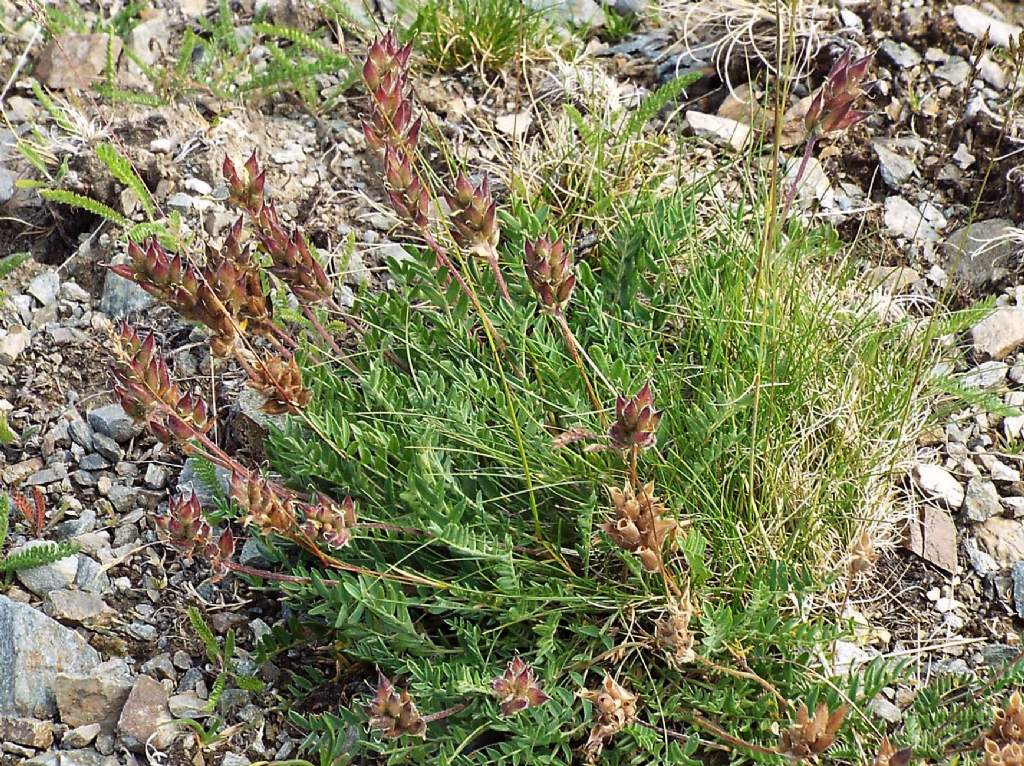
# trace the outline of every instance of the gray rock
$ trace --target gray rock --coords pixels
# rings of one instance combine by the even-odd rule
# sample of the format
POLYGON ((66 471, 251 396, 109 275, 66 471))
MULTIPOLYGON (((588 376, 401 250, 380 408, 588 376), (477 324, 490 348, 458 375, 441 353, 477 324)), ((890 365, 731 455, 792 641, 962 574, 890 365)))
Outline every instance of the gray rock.
POLYGON ((49 615, 57 619, 69 622, 94 624, 111 611, 99 595, 79 590, 55 590, 47 594, 47 601, 46 610, 49 615))
POLYGON ((195 205, 195 201, 193 197, 183 192, 176 192, 167 199, 167 205, 173 210, 183 213, 188 213, 195 205))
POLYGON ((120 404, 111 404, 89 411, 87 416, 89 423, 94 430, 119 442, 124 442, 130 440, 135 432, 133 421, 120 404))
POLYGON ((68 477, 67 466, 62 463, 55 463, 37 472, 25 479, 25 484, 29 486, 40 486, 52 484, 62 481, 68 477))
POLYGON ((101 568, 100 564, 87 556, 79 553, 78 560, 78 568, 75 579, 75 585, 82 590, 95 594, 103 594, 109 592, 110 588, 109 578, 101 568))
POLYGON ((258 568, 267 568, 271 563, 264 555, 261 550, 259 543, 252 537, 248 537, 243 545, 239 555, 239 560, 243 565, 258 568))
POLYGON ((192 691, 170 696, 168 702, 168 706, 171 713, 175 718, 188 718, 199 719, 204 717, 208 717, 211 713, 207 710, 207 701, 200 698, 192 691))
POLYGON ((110 464, 105 457, 97 453, 89 453, 82 458, 79 462, 79 468, 88 471, 96 471, 105 469, 110 467, 110 464))
POLYGON ((890 188, 897 189, 901 186, 917 172, 916 164, 910 159, 894 151, 880 141, 874 141, 872 146, 879 160, 879 170, 884 181, 890 188))
POLYGON ((964 488, 956 478, 942 467, 934 464, 926 463, 919 463, 913 467, 911 475, 914 483, 921 493, 927 498, 941 501, 947 506, 953 509, 959 509, 964 502, 965 494, 964 488))
POLYGON ((101 726, 98 723, 69 729, 61 739, 61 746, 66 749, 83 748, 91 744, 99 734, 101 730, 101 726))
POLYGON ((112 463, 118 463, 124 456, 124 450, 118 445, 116 441, 105 435, 98 433, 93 433, 93 448, 101 455, 112 463))
POLYGON ((34 757, 24 762, 22 766, 119 766, 120 762, 118 758, 109 754, 105 755, 91 749, 73 749, 71 750, 51 751, 34 757))
POLYGON ((0 743, 6 744, 11 743, 37 749, 46 749, 53 743, 53 724, 47 721, 43 721, 32 718, 17 718, 0 716, 0 743))
POLYGON ((76 443, 88 451, 93 449, 93 433, 91 429, 83 419, 76 417, 68 422, 68 431, 71 439, 76 443))
POLYGON ((963 543, 963 548, 964 552, 967 557, 971 567, 979 577, 985 578, 998 572, 1000 567, 993 557, 988 553, 979 549, 977 542, 972 538, 966 538, 963 543))
POLYGON ((983 522, 1002 513, 1002 508, 996 486, 990 481, 976 477, 968 482, 965 494, 964 507, 965 516, 969 520, 976 523, 983 522))
POLYGON ((1004 362, 992 360, 984 362, 966 373, 962 379, 963 384, 970 388, 988 389, 998 386, 1005 382, 1010 367, 1004 362))
POLYGON ((969 331, 974 353, 980 357, 1001 360, 1024 344, 1024 307, 999 307, 979 322, 969 331))
POLYGON ((971 65, 961 57, 957 56, 951 56, 945 63, 934 71, 935 76, 946 81, 955 86, 963 85, 966 81, 971 71, 971 65))
POLYGON ((162 489, 166 486, 168 479, 168 471, 166 467, 155 463, 150 463, 147 467, 143 480, 147 487, 156 490, 162 489))
POLYGON ((54 683, 59 673, 84 673, 99 664, 100 656, 78 634, 66 628, 36 609, 0 596, 0 714, 41 718, 51 718, 56 711, 54 683))
POLYGON ((87 89, 91 83, 100 78, 107 60, 108 46, 113 59, 117 60, 123 44, 119 37, 105 34, 64 34, 51 40, 37 54, 33 75, 42 85, 54 89, 87 89))
POLYGON ((59 293, 60 285, 60 279, 56 271, 48 270, 39 274, 29 282, 26 292, 35 298, 41 305, 46 306, 52 304, 56 300, 59 293))
POLYGON ((535 10, 547 13, 550 18, 563 25, 568 25, 580 27, 587 29, 603 26, 606 20, 602 9, 595 0, 526 0, 526 5, 535 10))
POLYGON ((16 183, 17 179, 16 175, 7 168, 0 164, 0 205, 4 205, 13 198, 16 188, 16 183))
POLYGON ((361 250, 355 249, 350 253, 349 258, 342 275, 345 282, 351 285, 358 286, 365 286, 370 284, 372 280, 372 275, 369 268, 365 264, 361 250))
POLYGON ((879 53, 891 62, 901 68, 910 68, 919 65, 922 60, 921 55, 915 50, 905 43, 898 43, 890 38, 882 41, 879 47, 879 53))
POLYGON ((919 209, 902 197, 896 196, 891 196, 885 199, 885 209, 884 220, 888 228, 898 235, 911 240, 917 240, 934 241, 938 239, 938 232, 919 209))
MULTIPOLYGON (((79 569, 78 554, 72 554, 51 563, 17 571, 16 577, 23 586, 36 595, 43 596, 52 591, 66 588, 74 584, 79 569)), ((32 540, 13 550, 13 554, 36 547, 49 545, 43 540, 32 540)))
MULTIPOLYGON (((108 271, 106 274, 100 304, 101 311, 112 318, 123 318, 129 314, 145 310, 155 304, 155 299, 148 293, 133 282, 108 271)), ((130 259, 122 253, 112 259, 114 264, 129 263, 130 259)))
POLYGON ((133 680, 123 660, 110 660, 93 668, 88 672, 68 672, 57 675, 53 687, 61 721, 68 726, 83 726, 99 723, 103 732, 113 732, 123 706, 133 686, 133 680))
MULTIPOLYGON (((211 505, 215 499, 211 490, 198 477, 195 472, 195 461, 191 458, 187 458, 184 463, 178 479, 177 487, 178 493, 190 491, 194 492, 203 506, 211 505)), ((227 469, 216 466, 216 475, 221 488, 224 494, 228 494, 231 475, 227 469)))
POLYGON ((883 696, 879 695, 869 703, 868 708, 875 716, 889 723, 899 723, 902 719, 902 712, 899 707, 887 699, 883 696))
POLYGON ((1013 600, 1015 609, 1018 616, 1024 618, 1024 561, 1019 561, 1013 567, 1011 571, 1011 577, 1013 585, 1013 600))
POLYGON ((953 16, 960 29, 978 39, 986 38, 989 43, 1009 48, 1010 41, 1022 34, 1022 28, 997 19, 970 5, 960 4, 953 7, 953 16))
POLYGON ((12 364, 23 351, 29 346, 31 339, 31 331, 22 325, 15 325, 8 328, 7 332, 0 337, 0 365, 7 365, 12 364))
POLYGON ((95 528, 97 520, 96 513, 91 509, 86 509, 81 512, 80 517, 67 520, 57 525, 54 531, 57 539, 66 539, 78 536, 93 531, 95 528))
POLYGON ((130 511, 134 508, 137 494, 136 490, 131 487, 120 484, 113 484, 107 493, 107 497, 116 510, 122 513, 126 513, 130 511))
POLYGON ((1017 271, 1019 264, 1019 245, 1012 240, 1012 222, 1007 219, 988 219, 963 227, 952 234, 939 246, 943 261, 943 267, 954 279, 958 286, 972 292, 980 291, 988 286, 999 282, 1017 271))
POLYGON ((75 282, 63 282, 60 287, 60 294, 63 299, 71 302, 80 303, 91 303, 91 294, 75 282))

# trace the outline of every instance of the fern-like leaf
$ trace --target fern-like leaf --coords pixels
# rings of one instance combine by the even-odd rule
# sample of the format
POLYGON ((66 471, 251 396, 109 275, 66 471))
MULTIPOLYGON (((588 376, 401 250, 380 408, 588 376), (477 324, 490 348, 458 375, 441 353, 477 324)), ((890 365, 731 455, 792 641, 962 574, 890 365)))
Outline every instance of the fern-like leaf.
POLYGON ((985 390, 966 385, 963 380, 946 375, 934 377, 933 383, 942 391, 956 398, 967 405, 1000 417, 1017 417, 1022 415, 1021 409, 1007 405, 998 394, 985 390))
POLYGON ((203 643, 208 657, 212 663, 217 663, 222 655, 221 648, 212 631, 206 623, 198 610, 194 607, 189 607, 187 611, 190 622, 197 635, 203 643))
POLYGON ((38 193, 46 200, 55 203, 83 209, 120 227, 126 228, 131 224, 124 216, 103 203, 72 191, 60 189, 43 189, 38 193))
POLYGON ((124 157, 111 143, 103 143, 95 148, 96 155, 106 166, 118 181, 129 188, 133 192, 145 211, 148 218, 154 218, 156 211, 156 206, 148 189, 129 160, 124 157))
POLYGON ((0 562, 0 572, 8 572, 24 570, 46 565, 78 553, 79 547, 76 543, 66 541, 57 543, 47 543, 18 551, 8 556, 0 562))
POLYGON ((639 134, 651 119, 669 103, 677 99, 682 92, 700 78, 700 73, 690 73, 667 82, 643 100, 629 117, 622 135, 622 139, 627 141, 639 134))
POLYGON ((6 539, 9 529, 9 525, 11 502, 9 497, 5 492, 0 497, 0 546, 1 548, 6 539))

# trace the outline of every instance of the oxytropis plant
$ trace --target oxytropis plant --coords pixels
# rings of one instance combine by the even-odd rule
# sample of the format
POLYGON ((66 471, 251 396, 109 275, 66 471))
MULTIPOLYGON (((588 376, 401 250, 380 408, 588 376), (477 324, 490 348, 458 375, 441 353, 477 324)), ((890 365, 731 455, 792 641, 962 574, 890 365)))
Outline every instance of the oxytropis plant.
MULTIPOLYGON (((216 530, 195 495, 176 497, 156 522, 183 556, 208 560, 215 578, 235 573, 277 582, 301 612, 319 621, 376 690, 348 706, 373 733, 365 747, 414 762, 445 762, 488 741, 518 764, 549 752, 551 763, 621 757, 615 744, 628 736, 674 763, 689 763, 699 729, 738 751, 791 760, 815 758, 834 746, 847 715, 838 695, 815 696, 813 715, 802 701, 809 684, 784 672, 782 689, 732 640, 742 617, 726 610, 702 615, 699 545, 678 501, 681 478, 658 457, 660 435, 678 414, 658 403, 667 382, 651 383, 679 344, 663 305, 652 309, 654 290, 635 272, 611 286, 529 210, 500 210, 487 179, 460 174, 439 183, 419 148, 426 135, 409 77, 411 49, 390 32, 369 46, 362 72, 370 103, 363 129, 391 205, 408 232, 415 259, 393 265, 397 289, 361 297, 354 316, 337 304, 329 266, 301 232, 281 219, 255 154, 240 167, 225 157, 222 170, 239 217, 222 243, 198 259, 151 244, 129 247, 131 262, 111 267, 209 331, 211 353, 234 361, 265 400, 265 412, 288 415, 287 425, 269 438, 278 478, 242 464, 214 440, 212 407, 174 381, 153 336, 119 328, 116 390, 127 411, 162 441, 228 471, 230 509, 216 530), (743 708, 721 710, 706 691, 726 679, 743 685, 744 695, 782 734, 769 732, 743 708), (254 535, 288 571, 256 570, 235 561, 239 527, 254 535), (745 723, 742 733, 728 732, 696 707, 745 723), (592 341, 594 324, 611 338, 597 359, 592 341), (274 315, 288 293, 298 312, 274 315), (646 672, 653 686, 638 689, 646 672)), ((784 623, 768 601, 749 628, 774 659, 789 640, 803 652, 812 642, 800 618, 784 623)), ((850 121, 837 96, 817 108, 827 127, 850 121)), ((863 539, 851 573, 871 568, 870 539, 863 539)))

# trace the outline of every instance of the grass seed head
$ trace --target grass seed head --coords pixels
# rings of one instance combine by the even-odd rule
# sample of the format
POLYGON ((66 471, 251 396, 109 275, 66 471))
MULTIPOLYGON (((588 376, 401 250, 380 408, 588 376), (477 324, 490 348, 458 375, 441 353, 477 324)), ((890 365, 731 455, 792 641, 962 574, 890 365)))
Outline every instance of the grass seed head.
POLYGON ((377 730, 386 738, 396 738, 404 736, 414 736, 426 739, 426 722, 420 714, 406 690, 398 690, 385 676, 380 676, 375 695, 367 707, 371 728, 377 730))
POLYGON ((514 715, 524 709, 541 705, 550 698, 540 687, 535 677, 534 671, 527 663, 517 656, 509 664, 503 675, 492 681, 491 688, 499 699, 501 714, 506 717, 514 715))

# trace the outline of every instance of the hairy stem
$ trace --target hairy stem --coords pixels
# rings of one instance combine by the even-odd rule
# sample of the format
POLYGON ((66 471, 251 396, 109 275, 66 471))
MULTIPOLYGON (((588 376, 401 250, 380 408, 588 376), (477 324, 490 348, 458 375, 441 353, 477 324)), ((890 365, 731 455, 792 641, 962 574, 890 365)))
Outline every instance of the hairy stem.
POLYGON ((564 313, 557 308, 553 315, 560 329, 570 355, 573 359, 582 377, 588 397, 604 428, 609 425, 602 405, 594 389, 579 351, 579 345, 567 322, 564 313))

